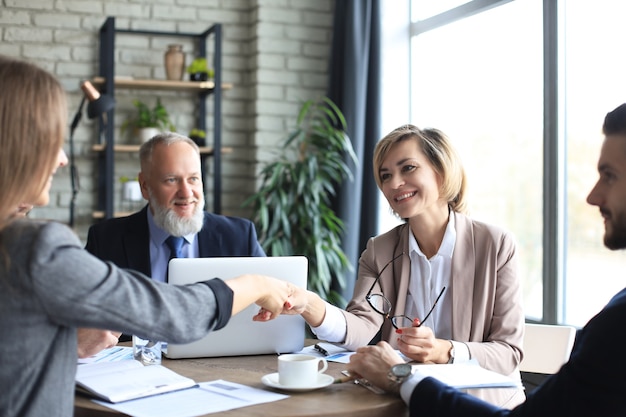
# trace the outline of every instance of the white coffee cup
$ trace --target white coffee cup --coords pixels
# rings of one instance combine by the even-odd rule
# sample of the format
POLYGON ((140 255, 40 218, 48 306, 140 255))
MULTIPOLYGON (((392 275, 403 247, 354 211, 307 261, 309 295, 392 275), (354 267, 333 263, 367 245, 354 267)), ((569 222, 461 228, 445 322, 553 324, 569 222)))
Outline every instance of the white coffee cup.
POLYGON ((319 374, 323 373, 328 367, 326 359, 310 355, 302 354, 283 354, 278 357, 278 366, 279 384, 288 387, 301 388, 315 386, 318 382, 319 374), (321 370, 320 363, 322 364, 321 370))

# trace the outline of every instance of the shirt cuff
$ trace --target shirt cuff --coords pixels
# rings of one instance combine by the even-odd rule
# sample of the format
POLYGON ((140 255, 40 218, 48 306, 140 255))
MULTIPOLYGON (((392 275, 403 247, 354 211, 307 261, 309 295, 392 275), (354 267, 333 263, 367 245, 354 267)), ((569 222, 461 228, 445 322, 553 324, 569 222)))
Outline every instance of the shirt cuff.
POLYGON ((222 280, 218 278, 215 278, 204 282, 204 283, 210 287, 214 294, 215 298, 216 311, 215 314, 215 327, 211 330, 218 330, 225 327, 232 315, 233 299, 234 294, 231 288, 222 280))
POLYGON ((422 375, 417 370, 410 378, 403 382, 400 388, 400 395, 403 400, 408 406, 410 403, 411 396, 415 388, 426 376, 422 375))
POLYGON ((347 329, 347 323, 341 309, 327 302, 326 303, 325 316, 320 326, 315 327, 311 327, 311 331, 318 337, 318 339, 336 343, 345 341, 347 329))
POLYGON ((459 363, 468 362, 471 358, 468 346, 464 343, 450 340, 454 348, 455 357, 453 363, 459 363))

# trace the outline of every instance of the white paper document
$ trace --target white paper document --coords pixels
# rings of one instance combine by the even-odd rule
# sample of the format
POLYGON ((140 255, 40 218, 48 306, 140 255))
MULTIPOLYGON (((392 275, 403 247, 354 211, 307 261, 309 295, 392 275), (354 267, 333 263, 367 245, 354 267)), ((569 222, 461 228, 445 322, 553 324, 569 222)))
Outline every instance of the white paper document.
POLYGON ((426 376, 430 376, 458 389, 489 388, 522 388, 521 381, 518 381, 501 374, 483 368, 474 361, 469 362, 456 364, 426 364, 414 365, 414 369, 421 374, 426 376))
MULTIPOLYGON (((315 345, 307 346, 297 353, 307 354, 319 357, 324 357, 327 361, 346 364, 350 362, 350 357, 357 352, 351 351, 327 342, 319 342, 315 345), (323 352, 319 349, 323 349, 323 352)), ((411 360, 405 356, 398 350, 395 351, 407 362, 411 360)))
POLYGON ((115 346, 110 348, 105 349, 94 355, 87 358, 79 358, 78 361, 79 364, 88 364, 104 362, 112 362, 124 360, 130 360, 134 359, 133 354, 133 347, 115 346))
POLYGON ((126 414, 137 417, 193 417, 259 404, 281 400, 290 396, 254 388, 243 385, 222 380, 201 383, 196 387, 180 391, 114 404, 98 401, 94 402, 126 414))
POLYGON ((145 366, 136 360, 121 361, 79 365, 76 374, 76 386, 98 397, 114 403, 163 393, 191 387, 197 384, 191 379, 178 374, 164 366, 158 365, 145 366))
POLYGON ((318 342, 317 344, 320 348, 324 350, 323 352, 315 348, 315 345, 305 346, 299 353, 311 355, 319 357, 324 357, 327 361, 341 363, 348 363, 351 355, 356 352, 349 351, 344 348, 336 346, 330 343, 324 342, 318 342))

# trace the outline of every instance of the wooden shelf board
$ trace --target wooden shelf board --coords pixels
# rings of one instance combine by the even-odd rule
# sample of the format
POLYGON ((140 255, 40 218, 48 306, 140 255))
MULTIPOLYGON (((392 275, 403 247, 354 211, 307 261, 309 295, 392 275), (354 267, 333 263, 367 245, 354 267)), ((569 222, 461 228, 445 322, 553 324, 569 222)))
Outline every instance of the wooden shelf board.
MULTIPOLYGON (((215 89, 215 83, 212 81, 180 81, 168 80, 146 79, 138 79, 123 77, 116 78, 115 79, 115 86, 120 88, 139 89, 150 89, 173 90, 182 91, 180 90, 197 91, 205 90, 209 91, 215 89)), ((107 80, 103 77, 94 77, 92 83, 97 86, 102 86, 107 80)), ((227 90, 232 89, 233 85, 229 83, 222 83, 222 90, 227 90)))
MULTIPOLYGON (((115 144, 113 147, 115 152, 124 153, 122 152, 130 153, 135 152, 139 152, 140 145, 115 144)), ((200 154, 205 155, 213 155, 214 151, 213 147, 200 147, 200 154)), ((103 152, 105 148, 105 144, 92 144, 92 150, 98 152, 103 152)), ((228 154, 233 152, 233 148, 229 147, 221 147, 221 154, 228 154)))
MULTIPOLYGON (((92 213, 92 217, 95 219, 104 219, 105 215, 105 211, 95 211, 93 212, 92 213)), ((130 215, 134 213, 129 211, 127 212, 114 212, 114 217, 125 217, 130 215)))

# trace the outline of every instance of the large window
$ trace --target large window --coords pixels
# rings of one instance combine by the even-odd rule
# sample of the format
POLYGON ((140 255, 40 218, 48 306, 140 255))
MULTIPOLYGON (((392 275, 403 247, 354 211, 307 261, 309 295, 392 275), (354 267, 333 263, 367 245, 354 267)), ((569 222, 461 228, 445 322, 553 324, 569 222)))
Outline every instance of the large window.
POLYGON ((411 121, 419 127, 435 127, 445 132, 451 139, 460 153, 468 175, 470 215, 474 218, 496 224, 513 232, 517 238, 520 270, 527 315, 538 318, 542 317, 542 142, 542 59, 541 2, 536 0, 510 3, 428 31, 413 37, 411 44, 411 75, 412 85, 411 121))
MULTIPOLYGON (((626 4, 619 0, 558 2, 558 15, 547 17, 548 27, 557 27, 557 59, 544 59, 544 39, 548 34, 544 27, 544 2, 540 0, 449 2, 450 11, 441 9, 442 3, 412 0, 413 31, 410 40, 410 121, 421 127, 437 127, 449 135, 461 153, 469 178, 470 216, 504 227, 513 232, 517 240, 525 309, 528 318, 541 321, 555 321, 581 326, 607 302, 610 296, 623 287, 620 271, 623 255, 606 250, 601 243, 604 229, 598 210, 587 205, 584 199, 598 177, 595 168, 602 139, 600 130, 604 114, 626 100, 626 57, 621 52, 620 18, 626 10, 626 4), (545 184, 544 166, 558 166, 558 174, 545 184), (544 84, 545 74, 551 71, 558 75, 558 87, 544 84), (544 117, 558 129, 555 138, 545 133, 544 117), (544 102, 552 94, 558 111, 546 112, 544 102), (546 233, 546 221, 557 225, 558 233, 546 233), (560 209, 546 210, 546 199, 554 200, 560 209), (440 4, 436 10, 424 6, 429 3, 440 4), (545 141, 553 141, 559 145, 546 148, 545 141), (543 149, 556 149, 555 156, 543 149), (552 62, 558 62, 558 68, 550 68, 552 62), (551 250, 544 248, 547 239, 551 250)), ((380 228, 387 229, 392 223, 385 220, 380 228)), ((385 201, 381 206, 385 212, 388 206, 385 201)))
POLYGON ((563 1, 559 3, 562 26, 560 47, 563 52, 561 60, 563 79, 562 123, 567 146, 566 153, 567 226, 564 288, 563 321, 581 326, 603 307, 615 293, 623 288, 626 282, 623 272, 626 260, 623 251, 610 251, 603 246, 604 225, 598 209, 587 204, 585 199, 598 177, 596 164, 602 142, 601 126, 606 113, 626 101, 626 56, 623 52, 623 17, 626 12, 626 2, 619 0, 604 0, 600 1, 563 1))

